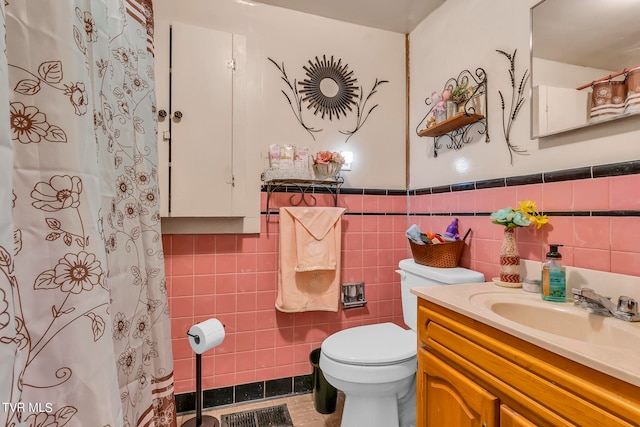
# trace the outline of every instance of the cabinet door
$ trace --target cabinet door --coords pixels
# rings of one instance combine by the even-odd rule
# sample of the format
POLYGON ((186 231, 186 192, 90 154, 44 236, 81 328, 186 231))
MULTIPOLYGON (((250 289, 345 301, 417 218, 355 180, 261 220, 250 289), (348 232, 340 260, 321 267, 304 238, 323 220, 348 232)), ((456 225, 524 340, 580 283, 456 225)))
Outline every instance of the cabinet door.
POLYGON ((533 136, 552 134, 572 128, 586 125, 589 119, 590 107, 590 92, 584 91, 577 91, 574 89, 553 87, 549 86, 535 86, 533 89, 533 101, 532 105, 533 111, 533 136))
POLYGON ((158 152, 158 177, 160 197, 160 213, 161 217, 165 217, 169 216, 169 159, 170 145, 169 108, 170 66, 169 62, 170 50, 170 22, 156 19, 154 23, 154 45, 155 57, 154 55, 156 105, 158 110, 157 140, 158 152))
POLYGON ((171 132, 170 208, 172 217, 207 217, 232 215, 233 167, 233 38, 232 34, 186 24, 174 22, 172 26, 171 59, 171 132))
POLYGON ((418 417, 418 425, 429 427, 498 427, 498 412, 499 400, 494 396, 463 375, 456 371, 428 352, 421 349, 419 353, 419 374, 418 385, 419 389, 418 412, 423 412, 418 417))
POLYGON ((525 418, 521 415, 514 411, 506 405, 500 405, 500 427, 536 427, 536 425, 525 418))

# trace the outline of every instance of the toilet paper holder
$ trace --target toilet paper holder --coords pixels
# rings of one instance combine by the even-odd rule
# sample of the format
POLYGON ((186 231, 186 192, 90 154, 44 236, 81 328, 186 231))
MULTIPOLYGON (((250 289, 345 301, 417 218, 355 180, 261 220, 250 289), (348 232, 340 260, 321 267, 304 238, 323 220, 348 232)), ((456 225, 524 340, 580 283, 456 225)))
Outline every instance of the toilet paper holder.
MULTIPOLYGON (((203 338, 207 344, 207 340, 198 333, 191 333, 191 328, 186 334, 194 341, 190 343, 195 353, 196 363, 196 416, 188 420, 182 424, 182 427, 219 427, 220 423, 218 419, 212 416, 202 414, 203 399, 202 398, 202 362, 201 353, 207 349, 197 351, 195 346, 199 345, 203 338)), ((224 331, 225 325, 214 319, 202 323, 204 324, 213 321, 218 325, 222 327, 223 331, 222 337, 214 344, 212 344, 212 348, 220 344, 224 338, 224 331)), ((192 326, 192 329, 200 325, 200 324, 192 326)))
POLYGON ((343 283, 341 286, 342 301, 342 305, 343 309, 362 307, 367 303, 365 297, 364 282, 353 282, 349 283, 343 283))
POLYGON ((193 338, 196 344, 199 344, 200 342, 200 336, 196 334, 191 334, 188 330, 187 333, 188 336, 193 338))
MULTIPOLYGON (((191 335, 190 330, 188 330, 187 333, 188 336, 194 339, 195 344, 199 344, 200 342, 200 336, 197 334, 192 334, 191 335)), ((224 324, 221 325, 223 326, 221 327, 226 328, 226 325, 224 324)))

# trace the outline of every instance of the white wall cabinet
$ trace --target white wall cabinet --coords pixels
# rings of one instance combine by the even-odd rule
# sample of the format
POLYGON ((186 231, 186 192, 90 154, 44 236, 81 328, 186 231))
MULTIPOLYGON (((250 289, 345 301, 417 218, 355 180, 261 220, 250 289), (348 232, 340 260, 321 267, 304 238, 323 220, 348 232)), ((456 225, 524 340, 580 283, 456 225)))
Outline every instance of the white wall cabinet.
POLYGON ((589 116, 591 91, 578 91, 573 88, 566 88, 547 86, 535 86, 532 93, 533 107, 533 115, 532 119, 534 135, 548 135, 583 126, 587 124, 589 116))
POLYGON ((252 214, 246 210, 253 203, 247 203, 245 168, 241 167, 245 161, 245 86, 246 42, 243 36, 178 22, 156 20, 156 89, 158 121, 159 174, 163 232, 179 233, 204 232, 256 232, 255 228, 245 230, 244 217, 259 217, 259 211, 252 214), (191 218, 188 222, 170 219, 191 218))

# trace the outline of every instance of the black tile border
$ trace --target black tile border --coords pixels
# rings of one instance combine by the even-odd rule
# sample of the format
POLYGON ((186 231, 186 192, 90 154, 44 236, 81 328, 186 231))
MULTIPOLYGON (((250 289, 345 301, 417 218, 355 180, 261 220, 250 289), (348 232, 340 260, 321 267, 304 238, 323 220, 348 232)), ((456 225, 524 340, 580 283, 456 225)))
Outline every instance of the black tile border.
MULTIPOLYGON (((631 161, 566 169, 532 174, 451 184, 425 188, 405 190, 385 189, 344 188, 338 189, 338 196, 346 194, 361 195, 393 196, 404 195, 409 197, 414 196, 495 188, 535 184, 539 184, 627 175, 640 174, 640 160, 629 160, 631 161)), ((548 215, 555 216, 639 216, 638 211, 621 210, 617 211, 610 211, 544 212, 548 215)), ((345 212, 345 215, 363 215, 396 216, 400 215, 415 216, 484 216, 484 213, 404 213, 364 212, 345 212)), ((286 192, 291 187, 276 190, 276 192, 286 192)), ((294 190, 288 192, 302 192, 293 186, 294 190)), ((262 192, 266 191, 265 186, 262 186, 262 192)), ((266 214, 265 210, 261 212, 262 216, 266 214)))
POLYGON ((495 179, 490 179, 486 180, 478 181, 475 182, 476 189, 485 189, 492 188, 505 187, 506 185, 506 178, 497 178, 495 179))
POLYGON ((465 191, 474 190, 475 188, 475 182, 468 182, 464 183, 460 183, 451 185, 451 191, 455 192, 458 191, 465 191))
MULTIPOLYGON (((348 188, 340 187, 337 194, 391 196, 403 195, 412 196, 417 195, 436 194, 457 191, 463 191, 523 185, 546 183, 595 178, 636 174, 640 174, 640 160, 632 160, 630 161, 558 170, 532 174, 499 178, 437 186, 433 187, 406 190, 386 189, 348 188)), ((274 190, 274 192, 302 192, 295 187, 285 187, 274 190)), ((330 192, 325 189, 316 191, 313 192, 319 193, 330 192)), ((266 192, 266 187, 262 185, 262 192, 266 192)))
POLYGON ((640 160, 631 161, 616 163, 594 166, 592 168, 592 173, 594 178, 602 177, 615 176, 627 175, 632 174, 640 174, 640 160))
MULTIPOLYGON (((365 189, 359 188, 342 188, 341 186, 340 190, 340 194, 343 195, 347 194, 352 195, 362 195, 364 190, 365 189)), ((263 185, 263 190, 261 191, 265 191, 263 185)))
POLYGON ((514 186, 536 184, 543 183, 543 176, 542 172, 537 174, 523 175, 524 176, 506 177, 506 186, 514 186))
MULTIPOLYGON (((257 382, 238 385, 234 386, 234 403, 238 403, 261 399, 265 398, 265 381, 257 382)), ((291 378, 288 379, 292 382, 291 378)))
POLYGON ((636 217, 640 216, 640 211, 624 210, 612 210, 610 211, 592 211, 590 216, 596 216, 619 217, 625 217, 632 216, 636 217))
MULTIPOLYGON (((207 390, 203 390, 203 409, 207 409, 239 403, 285 396, 291 395, 311 393, 313 389, 312 374, 292 377, 288 377, 257 382, 207 390)), ((196 393, 194 392, 175 394, 176 410, 177 413, 187 413, 196 411, 196 393)))
POLYGON ((270 398, 272 397, 289 395, 293 393, 293 382, 291 378, 279 378, 281 379, 266 380, 265 383, 264 392, 265 398, 270 398))
MULTIPOLYGON (((230 386, 227 387, 209 390, 203 392, 203 406, 204 408, 220 406, 232 404, 234 401, 234 387, 230 386)), ((194 408, 195 411, 195 405, 194 408)))
POLYGON ((431 189, 431 193, 434 194, 439 194, 444 193, 451 192, 451 185, 445 185, 443 186, 432 187, 431 189))
MULTIPOLYGON (((640 210, 612 210, 610 211, 545 211, 540 213, 548 216, 563 217, 640 217, 640 210)), ((410 213, 406 215, 410 217, 419 216, 423 217, 434 216, 434 217, 439 216, 471 216, 486 217, 490 216, 491 212, 426 212, 424 213, 410 213)))
POLYGON ((294 394, 300 394, 309 393, 313 391, 313 375, 312 374, 308 375, 294 376, 293 386, 293 390, 294 394))
POLYGON ((606 177, 636 174, 640 174, 640 160, 632 160, 632 161, 576 168, 560 170, 517 176, 491 179, 472 182, 459 183, 448 186, 441 186, 410 190, 410 195, 420 195, 447 192, 446 188, 449 187, 451 191, 459 191, 477 189, 499 188, 500 187, 547 183, 585 179, 606 177))
POLYGON ((386 196, 387 194, 387 190, 385 189, 362 189, 362 194, 365 195, 371 195, 386 196))
MULTIPOLYGON (((184 393, 175 395, 176 408, 176 412, 178 413, 182 412, 195 411, 196 407, 196 398, 195 400, 196 392, 190 392, 188 393, 184 393)), ((203 398, 203 408, 204 406, 204 396, 203 398)))
POLYGON ((591 167, 584 167, 582 168, 578 168, 555 171, 547 172, 543 173, 543 179, 545 183, 557 182, 582 179, 587 179, 592 177, 592 171, 591 167))

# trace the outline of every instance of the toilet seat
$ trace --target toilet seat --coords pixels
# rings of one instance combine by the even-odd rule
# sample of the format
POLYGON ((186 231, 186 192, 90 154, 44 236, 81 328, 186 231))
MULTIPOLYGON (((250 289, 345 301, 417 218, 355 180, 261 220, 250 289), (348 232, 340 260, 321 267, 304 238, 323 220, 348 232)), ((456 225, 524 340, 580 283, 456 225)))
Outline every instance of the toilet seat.
POLYGON ((362 366, 382 366, 399 364, 416 358, 417 350, 416 334, 411 330, 406 330, 392 323, 376 324, 356 327, 343 330, 332 335, 322 342, 322 353, 328 358, 339 363, 362 366))

